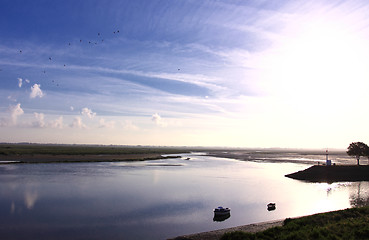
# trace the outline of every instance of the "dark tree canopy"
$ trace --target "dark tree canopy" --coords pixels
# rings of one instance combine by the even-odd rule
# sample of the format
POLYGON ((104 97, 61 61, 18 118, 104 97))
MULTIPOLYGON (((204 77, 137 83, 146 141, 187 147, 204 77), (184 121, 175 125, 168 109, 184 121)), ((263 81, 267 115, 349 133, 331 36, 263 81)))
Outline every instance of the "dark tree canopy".
POLYGON ((369 148, 365 143, 361 142, 352 142, 347 149, 347 154, 350 156, 355 156, 357 160, 357 165, 359 165, 360 156, 368 156, 369 150, 369 148))

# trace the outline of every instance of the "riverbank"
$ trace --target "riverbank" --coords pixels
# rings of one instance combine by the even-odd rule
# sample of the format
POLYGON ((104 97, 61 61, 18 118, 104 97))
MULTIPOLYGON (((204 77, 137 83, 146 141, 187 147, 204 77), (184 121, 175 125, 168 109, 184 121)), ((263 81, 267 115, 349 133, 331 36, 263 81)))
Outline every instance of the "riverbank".
POLYGON ((254 233, 266 230, 273 227, 282 226, 284 221, 285 220, 274 220, 276 221, 271 221, 252 224, 223 229, 215 230, 207 232, 198 233, 180 236, 175 238, 169 239, 167 240, 219 240, 225 233, 241 231, 243 232, 247 232, 254 233))
POLYGON ((22 163, 64 163, 87 162, 109 162, 132 161, 141 161, 162 159, 173 158, 180 158, 180 156, 164 156, 160 154, 130 154, 112 155, 106 154, 108 155, 61 155, 41 154, 37 154, 29 155, 25 154, 23 155, 0 156, 0 164, 17 163, 21 164, 22 163))
POLYGON ((247 225, 238 227, 219 230, 195 234, 182 236, 172 239, 173 240, 220 240, 243 239, 247 240, 256 239, 342 239, 367 239, 369 233, 368 229, 369 225, 368 221, 369 213, 369 207, 361 207, 359 208, 353 208, 310 215, 297 218, 288 218, 284 220, 247 225))
POLYGON ((186 152, 186 149, 169 147, 161 147, 121 146, 106 146, 84 145, 63 145, 41 144, 0 144, 0 163, 47 163, 70 162, 107 162, 130 161, 140 161, 179 157, 181 156, 176 156, 164 157, 165 154, 173 154, 186 152))
POLYGON ((369 165, 349 165, 341 166, 337 165, 331 166, 319 165, 315 165, 311 167, 304 170, 289 174, 285 175, 285 176, 293 179, 314 182, 342 182, 369 181, 369 165))

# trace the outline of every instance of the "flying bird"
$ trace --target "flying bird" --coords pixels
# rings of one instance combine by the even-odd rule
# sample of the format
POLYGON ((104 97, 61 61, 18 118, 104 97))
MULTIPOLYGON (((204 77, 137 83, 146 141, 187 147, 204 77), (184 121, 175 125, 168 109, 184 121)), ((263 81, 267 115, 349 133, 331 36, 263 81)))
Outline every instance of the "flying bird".
POLYGON ((50 62, 52 59, 50 56, 49 58, 50 62))
POLYGON ((18 51, 21 53, 22 53, 22 50, 18 51))

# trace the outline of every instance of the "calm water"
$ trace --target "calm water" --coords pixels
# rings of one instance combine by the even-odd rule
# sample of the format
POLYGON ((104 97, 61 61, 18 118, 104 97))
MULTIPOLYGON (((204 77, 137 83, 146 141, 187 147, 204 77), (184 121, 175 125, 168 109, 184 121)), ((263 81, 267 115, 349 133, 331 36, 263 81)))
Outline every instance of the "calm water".
POLYGON ((208 157, 200 154, 182 155, 183 159, 176 159, 129 163, 20 164, 8 165, 0 165, 0 239, 165 239, 180 235, 206 231, 258 222, 297 216, 345 208, 368 202, 369 194, 369 182, 324 184, 308 183, 285 178, 285 174, 304 169, 311 165, 285 162, 281 163, 250 162, 221 158, 208 157), (212 209, 220 205, 232 208, 231 217, 223 222, 214 222, 212 209), (276 211, 267 211, 266 206, 268 202, 277 202, 276 211))

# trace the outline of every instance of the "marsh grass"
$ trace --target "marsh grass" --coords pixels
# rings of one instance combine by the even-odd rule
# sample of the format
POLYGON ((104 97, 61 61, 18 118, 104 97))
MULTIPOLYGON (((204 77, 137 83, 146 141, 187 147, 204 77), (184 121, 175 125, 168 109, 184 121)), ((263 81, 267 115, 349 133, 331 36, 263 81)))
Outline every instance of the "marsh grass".
POLYGON ((348 240, 346 239, 369 239, 369 207, 364 207, 360 208, 354 208, 338 211, 312 215, 295 219, 285 219, 283 227, 276 227, 268 229, 262 232, 254 233, 248 233, 239 231, 227 233, 222 236, 221 240, 266 240, 273 239, 290 240, 325 239, 329 240, 336 239, 348 240))

